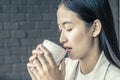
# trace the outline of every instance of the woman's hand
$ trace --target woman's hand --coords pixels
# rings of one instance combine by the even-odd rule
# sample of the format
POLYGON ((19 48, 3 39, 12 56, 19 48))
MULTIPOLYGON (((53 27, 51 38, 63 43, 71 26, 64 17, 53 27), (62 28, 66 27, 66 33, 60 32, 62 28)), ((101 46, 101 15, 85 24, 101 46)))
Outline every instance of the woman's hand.
POLYGON ((34 52, 32 52, 33 56, 31 57, 30 57, 28 65, 27 64, 28 71, 32 79, 33 80, 64 80, 65 74, 65 63, 66 62, 62 61, 61 66, 61 70, 58 69, 58 67, 52 57, 49 51, 42 45, 38 45, 36 49, 32 51, 34 52))
POLYGON ((32 79, 33 80, 37 80, 37 79, 32 71, 33 71, 35 67, 33 63, 33 60, 37 58, 36 55, 34 55, 29 58, 29 63, 27 64, 27 68, 30 75, 32 79))

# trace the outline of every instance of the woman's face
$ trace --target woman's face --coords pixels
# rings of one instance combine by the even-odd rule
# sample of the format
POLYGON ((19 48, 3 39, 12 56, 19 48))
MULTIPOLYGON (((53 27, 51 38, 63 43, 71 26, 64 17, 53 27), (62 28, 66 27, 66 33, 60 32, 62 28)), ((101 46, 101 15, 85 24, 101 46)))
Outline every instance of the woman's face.
POLYGON ((92 47, 93 44, 92 31, 90 27, 88 29, 85 25, 85 22, 79 18, 78 17, 76 13, 72 11, 67 9, 64 5, 60 5, 57 12, 57 20, 60 32, 61 32, 60 35, 60 41, 63 45, 70 57, 70 58, 75 59, 81 59, 88 55, 89 52, 92 47))

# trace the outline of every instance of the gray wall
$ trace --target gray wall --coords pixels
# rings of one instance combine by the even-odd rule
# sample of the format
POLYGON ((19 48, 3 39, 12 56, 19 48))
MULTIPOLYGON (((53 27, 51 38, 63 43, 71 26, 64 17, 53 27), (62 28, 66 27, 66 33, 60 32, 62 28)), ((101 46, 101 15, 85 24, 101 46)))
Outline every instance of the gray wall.
POLYGON ((37 44, 42 42, 44 38, 46 38, 56 42, 58 42, 57 34, 56 15, 55 11, 56 13, 57 0, 0 0, 0 80, 30 80, 30 78, 27 72, 26 67, 26 63, 28 62, 28 58, 31 54, 32 49, 35 48, 35 47, 37 44))
MULTIPOLYGON (((0 80, 31 80, 27 72, 26 67, 26 63, 28 62, 28 58, 31 54, 32 49, 34 49, 36 45, 42 42, 44 38, 46 38, 56 42, 58 42, 57 26, 56 21, 56 12, 57 0, 0 0, 0 80)), ((116 29, 118 38, 120 38, 119 34, 118 23, 118 0, 110 0, 114 14, 116 29)))
POLYGON ((116 32, 118 40, 119 46, 119 50, 120 48, 120 34, 119 36, 120 32, 119 26, 120 28, 119 23, 119 8, 120 10, 119 6, 120 8, 119 3, 120 1, 118 0, 109 0, 111 5, 113 5, 111 7, 112 9, 114 20, 116 32))
POLYGON ((118 18, 119 22, 118 28, 119 32, 118 30, 119 34, 118 33, 119 37, 119 51, 120 49, 120 0, 119 1, 119 18, 118 16, 119 20, 118 18))

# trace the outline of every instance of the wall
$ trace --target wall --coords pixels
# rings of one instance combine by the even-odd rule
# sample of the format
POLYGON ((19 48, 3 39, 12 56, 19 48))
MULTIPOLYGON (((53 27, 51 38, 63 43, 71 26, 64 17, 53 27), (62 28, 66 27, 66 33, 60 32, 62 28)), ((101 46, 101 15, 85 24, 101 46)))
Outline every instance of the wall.
POLYGON ((119 13, 118 11, 119 15, 119 20, 118 18, 119 22, 118 29, 119 31, 119 35, 118 33, 119 37, 119 51, 120 49, 120 0, 119 1, 119 13))
MULTIPOLYGON (((27 61, 28 63, 28 58, 31 54, 32 49, 34 49, 36 45, 40 43, 46 38, 56 42, 58 42, 58 36, 56 20, 56 12, 57 0, 0 0, 0 80, 31 80, 28 74, 26 67, 27 61)), ((118 0, 110 0, 113 9, 116 27, 117 33, 118 36, 120 37, 118 34, 120 34, 118 30, 119 30, 118 23, 118 0)))
MULTIPOLYGON (((119 24, 119 16, 118 18, 119 14, 119 6, 118 6, 120 1, 118 0, 109 0, 111 5, 113 5, 111 7, 112 9, 114 20, 116 32, 118 40, 119 43, 120 38, 119 33, 120 35, 119 24)), ((120 46, 119 44, 119 48, 120 50, 120 46)))
POLYGON ((57 0, 16 0, 0 0, 0 80, 30 80, 30 78, 27 72, 26 67, 26 63, 28 62, 28 58, 31 54, 32 49, 34 49, 37 44, 42 42, 44 38, 49 39, 53 41, 58 42, 57 34, 56 15, 55 11, 56 13, 57 0))

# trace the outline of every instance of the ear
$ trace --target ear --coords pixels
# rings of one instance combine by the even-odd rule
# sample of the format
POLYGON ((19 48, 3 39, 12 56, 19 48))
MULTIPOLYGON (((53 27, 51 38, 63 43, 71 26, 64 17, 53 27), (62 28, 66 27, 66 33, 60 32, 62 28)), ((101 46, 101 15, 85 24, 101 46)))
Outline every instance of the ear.
POLYGON ((102 24, 101 24, 100 20, 96 19, 93 24, 92 29, 93 27, 93 32, 92 36, 95 37, 97 37, 100 33, 102 28, 102 24))

